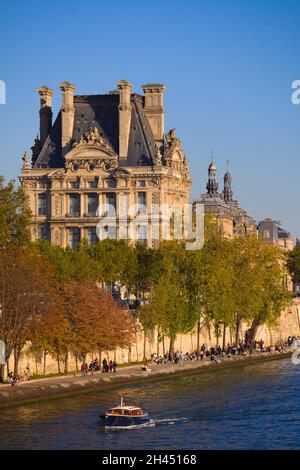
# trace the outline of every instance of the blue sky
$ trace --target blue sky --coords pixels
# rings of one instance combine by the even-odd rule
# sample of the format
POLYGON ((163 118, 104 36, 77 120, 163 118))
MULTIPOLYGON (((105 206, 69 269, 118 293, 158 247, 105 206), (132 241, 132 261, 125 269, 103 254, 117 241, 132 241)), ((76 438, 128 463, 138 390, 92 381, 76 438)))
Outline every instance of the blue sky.
POLYGON ((300 77, 300 2, 291 0, 208 0, 138 1, 66 0, 43 2, 29 0, 25 2, 1 2, 0 35, 0 79, 7 83, 7 103, 0 106, 0 173, 7 178, 17 178, 24 150, 29 151, 38 130, 39 99, 36 89, 44 84, 54 89, 54 115, 61 102, 59 83, 67 79, 76 85, 78 94, 105 93, 113 89, 118 80, 126 79, 133 83, 135 91, 141 92, 140 85, 149 82, 165 82, 166 131, 175 126, 190 161, 193 181, 192 196, 196 197, 204 191, 212 147, 215 155, 220 185, 229 158, 233 182, 234 195, 257 221, 267 216, 277 219, 296 236, 300 236, 299 192, 300 148, 299 144, 300 107, 291 103, 291 83, 300 77))

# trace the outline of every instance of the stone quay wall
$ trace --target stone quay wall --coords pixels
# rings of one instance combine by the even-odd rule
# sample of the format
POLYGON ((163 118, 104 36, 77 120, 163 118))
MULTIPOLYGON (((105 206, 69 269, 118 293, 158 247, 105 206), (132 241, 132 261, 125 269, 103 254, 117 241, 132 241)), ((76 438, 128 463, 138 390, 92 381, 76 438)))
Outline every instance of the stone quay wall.
MULTIPOLYGON (((116 360, 118 364, 122 364, 139 361, 143 361, 144 343, 145 345, 146 357, 149 358, 153 352, 162 355, 164 351, 168 351, 169 345, 169 339, 165 338, 164 343, 158 340, 158 336, 156 332, 145 340, 141 326, 137 323, 136 328, 136 337, 130 350, 126 349, 118 349, 115 351, 102 351, 101 360, 105 357, 109 360, 116 360)), ((300 335, 300 299, 296 298, 293 302, 281 315, 276 326, 272 328, 262 325, 258 327, 256 339, 263 339, 266 346, 273 345, 277 342, 286 340, 289 335, 294 336, 300 335)), ((40 374, 44 373, 43 355, 34 357, 28 353, 30 345, 28 345, 24 348, 20 362, 19 371, 22 376, 26 368, 29 367, 31 374, 35 373, 40 374)), ((192 352, 196 350, 197 344, 197 329, 191 333, 178 336, 175 342, 175 351, 192 352)), ((213 328, 203 326, 200 330, 200 346, 204 343, 209 347, 218 343, 222 345, 223 340, 222 336, 217 340, 214 334, 213 328)), ((58 367, 56 359, 50 355, 47 355, 46 362, 46 374, 58 373, 58 367)), ((76 365, 75 358, 69 353, 68 366, 69 372, 76 371, 76 365)), ((234 333, 226 330, 226 344, 234 342, 234 333)), ((242 338, 250 325, 243 324, 241 328, 241 336, 242 338)), ((10 370, 13 370, 13 356, 11 356, 8 362, 10 370)), ((98 357, 98 354, 90 355, 87 356, 88 363, 91 359, 98 357)), ((61 371, 64 368, 63 361, 61 361, 61 371)), ((78 365, 80 368, 80 361, 78 365)))

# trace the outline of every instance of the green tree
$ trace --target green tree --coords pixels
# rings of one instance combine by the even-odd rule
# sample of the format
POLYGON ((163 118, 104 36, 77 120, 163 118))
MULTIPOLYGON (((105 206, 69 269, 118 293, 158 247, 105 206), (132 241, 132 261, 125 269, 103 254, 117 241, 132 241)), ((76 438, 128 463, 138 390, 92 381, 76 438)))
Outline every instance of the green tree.
POLYGON ((157 251, 155 259, 156 269, 156 281, 149 295, 149 303, 139 309, 139 317, 144 329, 145 333, 151 332, 156 326, 162 335, 170 337, 170 351, 173 351, 176 336, 180 333, 186 333, 190 331, 194 328, 198 314, 197 301, 191 280, 193 276, 189 261, 190 253, 186 251, 183 243, 174 241, 170 241, 162 243, 157 251))
POLYGON ((300 284, 300 244, 299 242, 295 245, 294 249, 290 251, 288 255, 287 264, 288 268, 293 280, 294 283, 300 284))
POLYGON ((114 282, 118 282, 129 289, 132 287, 137 267, 137 262, 134 247, 124 240, 105 239, 90 247, 90 256, 95 262, 98 281, 107 284, 110 288, 114 282))
POLYGON ((6 248, 10 245, 16 245, 20 246, 28 244, 30 237, 28 227, 30 219, 30 211, 26 202, 26 196, 22 188, 16 188, 14 180, 10 181, 6 184, 4 178, 0 175, 0 249, 6 248))

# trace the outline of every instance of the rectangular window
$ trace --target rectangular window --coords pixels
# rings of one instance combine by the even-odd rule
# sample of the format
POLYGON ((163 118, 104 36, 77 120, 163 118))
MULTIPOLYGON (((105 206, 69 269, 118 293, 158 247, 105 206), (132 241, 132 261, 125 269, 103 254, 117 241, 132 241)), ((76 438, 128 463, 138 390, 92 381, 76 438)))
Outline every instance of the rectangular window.
POLYGON ((47 189, 48 187, 48 183, 44 181, 40 181, 37 183, 37 187, 40 189, 47 189))
POLYGON ((77 227, 72 227, 68 229, 69 235, 69 246, 72 248, 76 248, 80 240, 80 229, 77 227))
POLYGON ((107 229, 107 238, 114 239, 116 239, 116 227, 114 226, 108 226, 107 229))
POLYGON ((92 194, 88 194, 88 215, 91 216, 96 216, 96 214, 98 206, 98 195, 94 193, 90 193, 92 194))
POLYGON ((80 214, 80 195, 78 194, 70 194, 69 197, 69 215, 72 216, 78 217, 80 214))
POLYGON ((40 225, 38 228, 38 238, 43 240, 47 240, 48 238, 48 234, 47 227, 44 225, 40 225))
POLYGON ((137 187, 140 188, 145 188, 145 180, 137 180, 137 187))
POLYGON ((116 188, 116 179, 114 178, 109 178, 105 180, 105 187, 110 188, 116 188))
POLYGON ((137 199, 138 210, 140 213, 141 214, 146 214, 147 209, 146 206, 146 192, 138 192, 137 199))
POLYGON ((137 238, 138 242, 144 245, 147 245, 147 234, 148 230, 147 229, 147 225, 141 225, 137 226, 137 238))
POLYGON ((269 230, 264 230, 263 233, 263 239, 271 240, 269 239, 271 239, 271 235, 269 230))
POLYGON ((74 180, 69 182, 69 187, 73 189, 75 189, 79 188, 79 180, 74 180))
POLYGON ((46 194, 39 194, 38 197, 38 215, 43 216, 43 215, 47 215, 47 203, 46 194))
POLYGON ((92 181, 88 181, 88 187, 91 188, 97 188, 97 181, 95 180, 90 180, 92 181))
POLYGON ((96 230, 96 227, 88 227, 88 241, 90 245, 93 245, 97 243, 98 242, 98 238, 96 230))
POLYGON ((114 193, 106 193, 106 204, 109 206, 107 210, 108 212, 108 216, 112 217, 116 216, 116 194, 114 193))

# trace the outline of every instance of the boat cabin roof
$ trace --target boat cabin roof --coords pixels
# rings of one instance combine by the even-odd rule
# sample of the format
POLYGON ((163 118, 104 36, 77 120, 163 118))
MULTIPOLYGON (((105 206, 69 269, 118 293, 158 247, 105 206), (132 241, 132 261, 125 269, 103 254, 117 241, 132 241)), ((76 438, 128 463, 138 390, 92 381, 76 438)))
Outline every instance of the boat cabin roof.
POLYGON ((134 411, 141 410, 141 408, 137 406, 132 406, 126 405, 120 406, 121 405, 114 407, 109 410, 109 411, 113 410, 117 411, 118 410, 127 410, 134 411))

